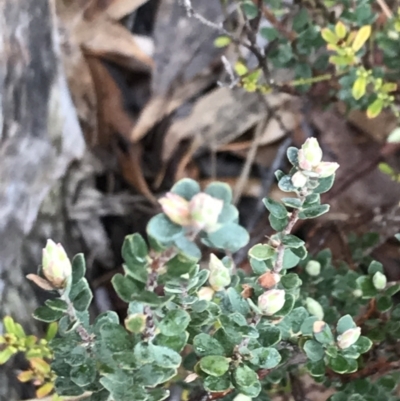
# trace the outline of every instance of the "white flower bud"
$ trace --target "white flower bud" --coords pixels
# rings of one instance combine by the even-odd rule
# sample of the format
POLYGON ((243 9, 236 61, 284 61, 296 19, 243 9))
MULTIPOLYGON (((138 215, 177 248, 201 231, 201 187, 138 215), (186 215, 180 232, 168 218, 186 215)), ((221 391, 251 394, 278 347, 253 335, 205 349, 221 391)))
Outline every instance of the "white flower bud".
POLYGON ((305 186, 307 184, 308 178, 302 172, 298 171, 293 175, 291 179, 293 186, 297 188, 301 188, 305 186))
POLYGON ((53 241, 50 238, 47 242, 46 246, 43 250, 42 257, 42 267, 43 273, 46 279, 56 288, 64 288, 66 284, 67 280, 72 274, 72 268, 71 263, 64 249, 61 244, 57 244, 53 241))
POLYGON ((320 147, 316 138, 308 138, 299 151, 298 154, 299 167, 304 170, 309 171, 315 167, 321 162, 322 158, 322 151, 320 147))
POLYGON ((215 292, 212 288, 208 287, 202 287, 197 293, 199 299, 202 300, 211 301, 213 297, 215 292))
POLYGON ((169 192, 163 198, 159 199, 159 202, 165 215, 174 223, 183 226, 188 226, 191 222, 190 217, 189 202, 182 197, 176 194, 169 192))
POLYGON ((264 315, 270 316, 281 310, 285 303, 285 290, 273 289, 268 291, 267 291, 258 297, 258 306, 261 311, 264 315))
POLYGON ((360 327, 356 327, 348 330, 343 333, 343 334, 338 336, 337 341, 339 348, 344 349, 348 348, 349 347, 355 343, 359 338, 361 334, 361 329, 360 327))
POLYGON ((306 307, 308 311, 311 315, 315 316, 319 319, 317 320, 323 320, 324 314, 323 308, 322 308, 321 304, 312 298, 308 297, 306 299, 306 307))
POLYGON ((199 193, 192 198, 189 205, 190 211, 191 221, 193 225, 199 229, 209 232, 215 231, 219 227, 218 222, 218 218, 222 210, 224 204, 222 200, 213 197, 205 193, 199 193))
POLYGON ((328 177, 334 174, 339 167, 339 164, 334 162, 320 162, 314 169, 315 172, 318 173, 319 177, 322 178, 328 177))
POLYGON ((385 289, 387 283, 387 279, 385 275, 379 271, 375 273, 372 279, 374 287, 378 290, 382 290, 385 289))
POLYGON ((231 277, 229 269, 225 267, 221 260, 220 260, 213 254, 210 255, 209 270, 210 268, 209 283, 214 291, 222 291, 225 287, 229 285, 231 281, 231 277))
POLYGON ((321 265, 318 261, 310 260, 307 264, 305 268, 306 271, 308 275, 315 277, 319 275, 321 271, 321 265))

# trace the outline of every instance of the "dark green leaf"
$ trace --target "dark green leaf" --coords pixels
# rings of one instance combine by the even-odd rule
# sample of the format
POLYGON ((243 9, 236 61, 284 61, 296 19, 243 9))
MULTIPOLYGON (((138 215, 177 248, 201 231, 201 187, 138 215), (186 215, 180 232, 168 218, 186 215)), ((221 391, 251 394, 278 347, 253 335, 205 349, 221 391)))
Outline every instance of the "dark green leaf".
POLYGON ((314 316, 309 316, 311 317, 306 318, 302 324, 300 330, 302 334, 306 336, 310 336, 313 335, 313 326, 314 322, 318 320, 318 318, 314 316))
POLYGON ((162 388, 157 388, 155 389, 147 390, 147 396, 146 401, 162 401, 169 397, 170 393, 170 391, 162 388))
POLYGON ((52 309, 46 306, 42 306, 38 308, 37 308, 33 314, 33 317, 38 320, 48 323, 53 322, 58 320, 62 317, 64 313, 61 311, 52 309))
POLYGON ((296 198, 292 198, 284 197, 286 198, 282 198, 282 203, 288 207, 295 208, 293 209, 298 209, 302 207, 302 203, 300 199, 296 198))
POLYGON ((141 341, 135 345, 133 353, 136 360, 138 364, 142 365, 148 363, 150 363, 154 361, 154 357, 153 346, 152 344, 147 342, 141 341))
POLYGON ((384 312, 388 311, 393 305, 393 303, 391 297, 384 295, 377 297, 377 299, 376 306, 379 311, 383 313, 384 312))
POLYGON ((201 258, 201 252, 199 247, 192 241, 191 241, 184 236, 181 236, 176 239, 175 240, 174 242, 177 248, 183 253, 185 257, 196 262, 201 258))
POLYGON ((281 339, 281 331, 276 326, 268 325, 264 325, 259 328, 259 342, 265 347, 270 347, 278 343, 281 339))
POLYGON ((140 293, 140 289, 134 279, 130 277, 118 273, 114 275, 111 281, 114 288, 117 294, 123 301, 128 302, 132 301, 134 294, 140 293))
POLYGON ((289 147, 287 150, 287 157, 290 163, 294 166, 298 166, 298 149, 294 147, 289 147))
POLYGON ((66 312, 68 308, 68 307, 67 303, 63 300, 58 298, 59 299, 53 299, 45 301, 45 305, 52 309, 53 310, 57 311, 66 312))
POLYGON ((314 336, 317 341, 322 344, 328 345, 334 343, 334 338, 331 330, 328 324, 324 323, 326 324, 320 326, 319 332, 314 330, 314 336))
POLYGON ((82 278, 76 285, 75 283, 75 288, 80 287, 79 293, 72 295, 73 293, 74 287, 71 288, 70 298, 73 303, 75 310, 82 312, 88 310, 89 307, 93 298, 93 295, 91 291, 88 283, 86 279, 82 278))
POLYGON ((291 234, 288 234, 283 237, 282 243, 286 246, 290 248, 298 248, 304 245, 305 243, 305 242, 296 236, 291 234))
POLYGON ((324 214, 328 212, 330 208, 330 206, 325 204, 326 205, 321 205, 311 206, 306 209, 303 209, 299 214, 299 218, 302 219, 308 219, 315 218, 324 214))
POLYGON ((294 267, 297 266, 300 260, 300 258, 294 254, 292 250, 290 249, 286 249, 284 250, 283 265, 283 269, 289 269, 294 267))
POLYGON ((277 218, 278 219, 283 219, 287 217, 288 213, 285 207, 282 203, 272 200, 274 199, 268 198, 264 198, 263 201, 264 204, 271 214, 277 218))
POLYGON ((314 193, 319 194, 324 193, 328 191, 332 188, 335 178, 335 173, 334 175, 324 178, 320 178, 319 180, 319 184, 317 188, 313 190, 314 193))
POLYGON ((245 1, 241 6, 244 13, 248 19, 254 19, 258 14, 258 8, 250 1, 245 1))
POLYGON ((368 274, 372 276, 377 272, 384 274, 383 266, 380 262, 374 261, 372 261, 369 266, 368 269, 368 274))
POLYGON ((85 362, 78 366, 74 366, 71 371, 70 376, 71 380, 76 384, 81 387, 83 387, 93 383, 96 378, 96 372, 95 361, 92 359, 86 359, 85 362))
POLYGON ((77 282, 85 276, 86 268, 86 266, 84 257, 85 256, 81 253, 75 256, 72 261, 72 285, 76 284, 77 282))
POLYGON ((291 179, 291 177, 287 175, 285 175, 279 180, 278 185, 278 186, 282 191, 287 192, 295 192, 296 190, 296 189, 293 185, 291 179))
POLYGON ((341 374, 346 373, 349 368, 349 365, 347 361, 343 356, 339 355, 335 358, 330 358, 328 364, 331 369, 336 372, 341 374))
POLYGON ((158 366, 166 368, 176 368, 180 366, 181 362, 181 357, 178 353, 173 350, 163 346, 154 346, 153 349, 155 362, 158 366))
POLYGON ((204 389, 210 392, 223 392, 229 390, 232 386, 232 384, 230 380, 230 376, 229 374, 225 374, 225 375, 217 377, 213 376, 208 376, 204 381, 204 389))
POLYGON ((360 336, 356 343, 353 346, 358 353, 362 354, 367 352, 371 349, 372 345, 373 345, 371 340, 368 338, 364 336, 360 336))
POLYGON ((135 233, 131 235, 126 236, 122 248, 122 255, 125 261, 128 265, 130 264, 145 263, 147 262, 148 250, 147 244, 143 238, 140 234, 135 233))
POLYGON ((155 345, 158 345, 162 346, 167 347, 177 352, 181 352, 186 345, 187 344, 188 336, 189 336, 187 332, 185 331, 180 331, 182 332, 175 336, 166 336, 162 334, 158 334, 155 339, 155 345))
POLYGON ((112 352, 119 352, 126 351, 131 349, 131 342, 130 338, 128 334, 124 328, 118 324, 110 323, 106 323, 102 325, 100 330, 101 340, 101 344, 108 350, 112 352))
POLYGON ((279 232, 284 230, 287 226, 288 222, 288 217, 282 218, 284 219, 279 219, 273 215, 271 213, 268 218, 271 226, 274 230, 279 232))

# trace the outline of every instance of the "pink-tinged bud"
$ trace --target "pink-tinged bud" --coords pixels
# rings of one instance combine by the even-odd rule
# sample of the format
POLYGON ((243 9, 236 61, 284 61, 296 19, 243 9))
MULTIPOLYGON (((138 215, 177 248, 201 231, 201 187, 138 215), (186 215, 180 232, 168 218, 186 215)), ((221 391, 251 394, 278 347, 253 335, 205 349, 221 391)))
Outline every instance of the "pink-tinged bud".
POLYGON ((218 222, 218 218, 222 210, 223 206, 223 201, 219 199, 213 197, 205 193, 199 193, 191 199, 189 207, 192 225, 197 228, 209 232, 215 231, 219 227, 218 222))
POLYGON ((307 184, 308 178, 302 172, 298 171, 291 178, 293 186, 297 188, 301 188, 305 186, 307 184))
POLYGON ((314 168, 314 172, 318 173, 320 178, 323 178, 328 177, 334 174, 339 167, 339 164, 335 162, 321 162, 314 168))
POLYGON ((268 291, 267 291, 258 297, 258 306, 261 311, 263 315, 270 316, 281 310, 285 303, 285 290, 273 289, 268 291))
POLYGON ((361 334, 361 329, 360 327, 356 327, 348 330, 343 333, 343 334, 338 336, 337 341, 339 348, 344 349, 348 348, 349 347, 355 343, 359 338, 361 334))
POLYGON ((202 287, 197 293, 199 300, 211 301, 213 298, 215 291, 210 287, 202 287))
POLYGON ((209 283, 211 287, 214 291, 222 291, 225 287, 229 285, 231 281, 231 277, 229 269, 212 253, 210 256, 209 268, 210 272, 209 279, 209 283))
POLYGON ((46 279, 56 288, 64 288, 66 284, 67 280, 72 274, 72 268, 71 263, 64 249, 61 244, 57 244, 53 241, 49 239, 47 242, 46 246, 43 250, 42 259, 42 267, 43 273, 46 279))
POLYGON ((162 209, 166 216, 174 223, 183 226, 189 226, 191 221, 190 218, 189 202, 182 197, 176 194, 169 192, 163 198, 159 199, 162 209))
POLYGON ((299 167, 304 170, 311 171, 314 167, 318 166, 322 159, 322 151, 320 147, 316 138, 308 138, 299 151, 298 154, 299 167))

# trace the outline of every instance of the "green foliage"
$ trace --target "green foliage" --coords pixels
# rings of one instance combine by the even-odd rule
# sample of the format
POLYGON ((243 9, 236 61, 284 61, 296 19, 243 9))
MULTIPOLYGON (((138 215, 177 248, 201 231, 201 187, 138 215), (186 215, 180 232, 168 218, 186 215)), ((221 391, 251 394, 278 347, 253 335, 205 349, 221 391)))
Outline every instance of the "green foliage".
MULTIPOLYGON (((340 388, 332 399, 368 397, 361 384, 341 384, 341 375, 367 370, 376 351, 389 364, 396 359, 396 343, 400 338, 400 309, 392 297, 400 291, 400 285, 387 283, 382 264, 364 257, 362 249, 368 249, 376 238, 370 235, 360 239, 354 236, 348 240, 357 266, 350 268, 344 263, 333 261, 329 249, 310 256, 302 239, 292 234, 292 230, 298 220, 315 218, 328 211, 328 205, 321 205, 320 194, 329 190, 333 184, 336 164, 321 164, 326 169, 319 170, 321 154, 318 143, 312 138, 301 149, 289 148, 288 158, 293 167, 289 174, 276 173, 280 188, 292 195, 280 201, 267 198, 263 201, 269 213, 271 226, 277 231, 264 243, 253 245, 248 252, 252 272, 245 272, 234 266, 232 255, 249 242, 249 234, 239 223, 230 188, 223 183, 212 183, 202 193, 198 183, 187 179, 178 182, 162 204, 164 210, 148 223, 148 241, 138 234, 127 235, 122 247, 124 273, 115 274, 112 283, 117 294, 127 305, 127 315, 122 325, 116 312, 106 311, 93 320, 88 317, 92 294, 85 276, 85 263, 81 254, 73 258, 70 276, 57 290, 57 295, 36 310, 33 317, 45 322, 58 322, 58 333, 52 323, 45 342, 24 334, 22 327, 9 318, 4 319, 6 334, 0 338, 0 364, 20 351, 35 360, 32 370, 22 376, 26 381, 41 378, 40 395, 55 390, 59 396, 74 396, 90 393, 90 400, 141 401, 163 401, 169 394, 168 386, 173 382, 180 382, 189 392, 199 386, 209 393, 224 394, 228 398, 237 395, 266 399, 276 391, 284 392, 291 388, 293 378, 307 372, 317 381, 340 388), (201 264, 200 242, 211 251, 225 253, 220 259, 212 253, 208 266, 201 264), (303 174, 301 186, 293 186, 294 174, 303 174), (196 215, 190 215, 195 198, 196 215)), ((368 388, 391 399, 394 377, 390 376, 368 383, 368 388)), ((304 12, 293 24, 299 29, 309 26, 309 16, 304 12)), ((251 16, 251 2, 243 2, 243 9, 251 16)), ((339 26, 334 35, 344 35, 339 26)))

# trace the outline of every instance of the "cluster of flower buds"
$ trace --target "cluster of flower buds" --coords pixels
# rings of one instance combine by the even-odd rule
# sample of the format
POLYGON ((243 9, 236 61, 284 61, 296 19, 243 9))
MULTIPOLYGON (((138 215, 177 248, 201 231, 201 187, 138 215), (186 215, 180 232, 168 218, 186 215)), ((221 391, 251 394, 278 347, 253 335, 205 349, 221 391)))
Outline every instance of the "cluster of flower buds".
POLYGON ((72 268, 71 263, 64 249, 61 244, 57 244, 48 238, 46 246, 43 250, 42 257, 42 270, 44 276, 54 288, 60 289, 65 287, 68 279, 71 277, 72 272, 72 268))
POLYGON ((285 291, 278 289, 272 289, 265 292, 258 297, 258 307, 263 315, 270 316, 274 315, 277 312, 282 309, 285 303, 285 291))
POLYGON ((207 232, 212 232, 219 228, 218 219, 223 207, 223 201, 213 197, 205 193, 199 193, 196 195, 189 201, 179 195, 169 192, 164 197, 159 200, 163 211, 170 220, 176 224, 185 227, 189 226, 199 230, 203 230, 207 232))
POLYGON ((300 170, 292 176, 292 182, 295 187, 300 188, 305 186, 308 180, 308 176, 314 176, 320 178, 328 177, 334 174, 340 165, 334 162, 322 162, 322 151, 316 138, 308 138, 301 148, 298 152, 298 163, 300 170))
POLYGON ((209 283, 213 291, 222 291, 227 286, 231 283, 231 275, 229 269, 225 266, 221 260, 217 258, 213 253, 210 256, 209 268, 210 272, 209 279, 209 283))

